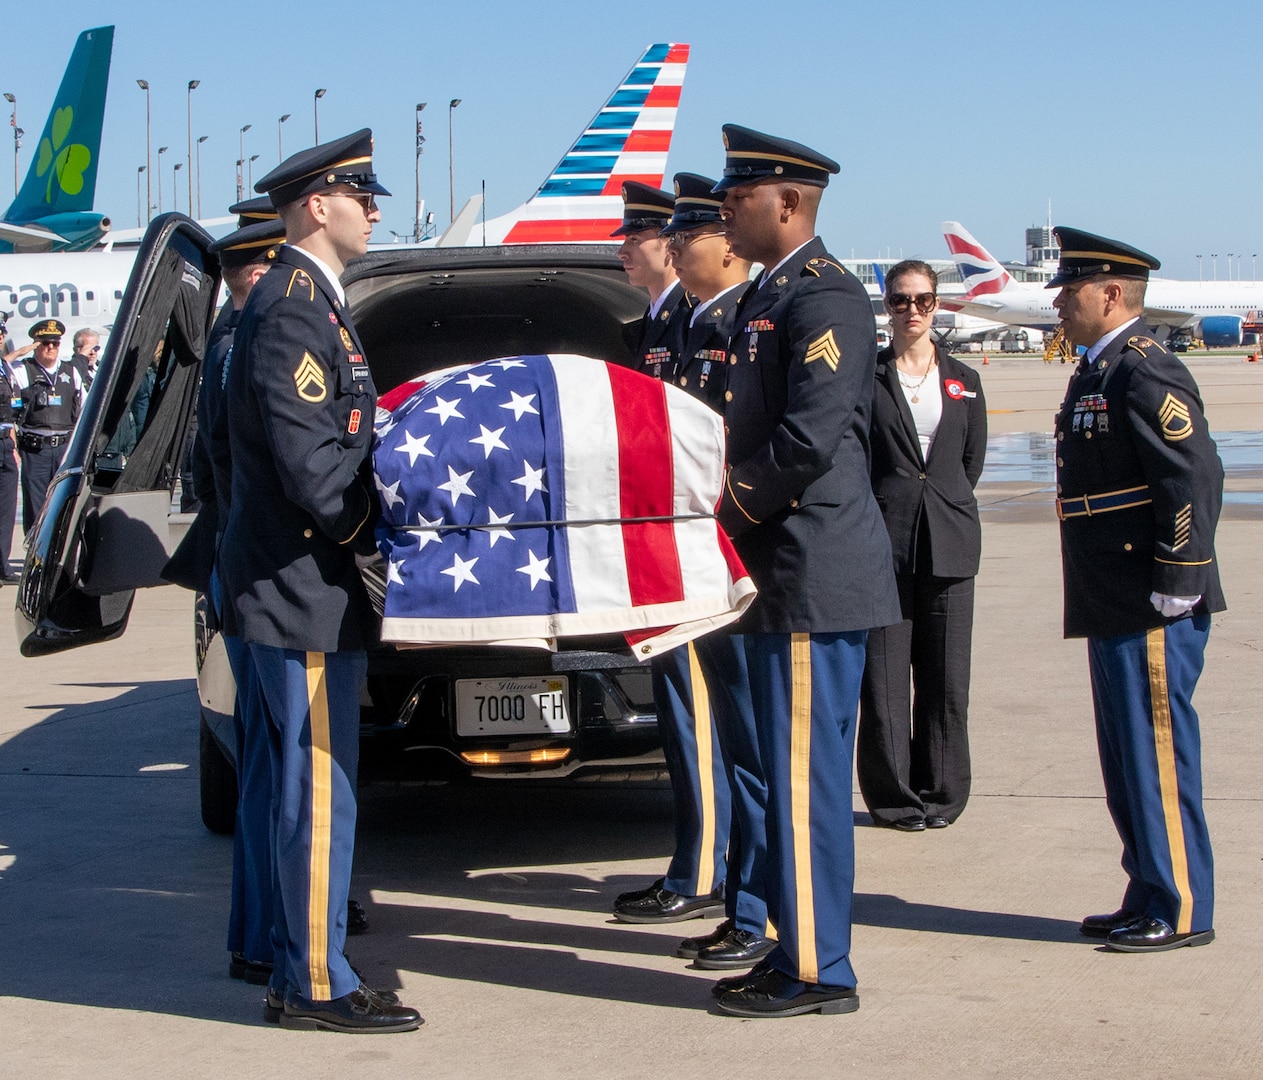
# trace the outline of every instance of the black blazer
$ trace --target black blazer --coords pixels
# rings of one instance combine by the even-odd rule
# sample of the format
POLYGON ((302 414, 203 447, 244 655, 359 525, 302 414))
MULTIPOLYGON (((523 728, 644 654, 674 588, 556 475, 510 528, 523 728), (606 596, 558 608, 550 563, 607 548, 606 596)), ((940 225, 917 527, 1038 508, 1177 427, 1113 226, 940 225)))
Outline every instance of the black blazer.
POLYGON ((942 415, 927 461, 923 458, 911 411, 899 381, 893 347, 882 350, 878 355, 871 431, 872 485, 890 535, 896 573, 913 573, 920 559, 938 577, 968 577, 976 575, 980 565, 981 531, 974 488, 983 470, 987 433, 986 408, 978 373, 950 356, 939 344, 937 352, 943 402, 942 415), (930 551, 917 551, 923 517, 930 551))

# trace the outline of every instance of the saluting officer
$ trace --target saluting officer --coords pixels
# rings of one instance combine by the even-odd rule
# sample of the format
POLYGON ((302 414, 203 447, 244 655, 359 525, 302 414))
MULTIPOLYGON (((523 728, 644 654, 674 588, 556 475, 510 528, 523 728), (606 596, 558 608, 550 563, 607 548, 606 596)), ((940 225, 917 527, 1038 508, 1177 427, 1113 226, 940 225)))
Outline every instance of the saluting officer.
MULTIPOLYGON (((691 642, 653 658, 650 663, 655 709, 673 794, 675 846, 667 874, 647 887, 618 895, 612 911, 618 920, 638 924, 678 922, 719 912, 723 906, 731 802, 723 762, 716 740, 709 695, 701 674, 695 645, 691 642)), ((675 200, 672 194, 634 181, 623 184, 624 215, 622 224, 612 235, 625 237, 618 253, 631 284, 649 289, 651 303, 640 325, 636 350, 638 371, 671 382, 694 303, 677 278, 663 230, 672 217, 675 200)))
POLYGON ((1225 473, 1208 429, 1197 385, 1182 362, 1151 338, 1141 318, 1148 275, 1159 260, 1131 246, 1064 226, 1054 230, 1061 248, 1059 270, 1047 287, 1061 289, 1054 302, 1068 341, 1087 348, 1057 417, 1057 487, 1063 563, 1065 637, 1086 637, 1100 758, 1108 806, 1123 844, 1122 864, 1129 880, 1118 912, 1084 918, 1080 932, 1122 952, 1153 952, 1213 941, 1213 858, 1203 810, 1198 716, 1190 704, 1203 664, 1212 613, 1226 609, 1213 546, 1225 473))
POLYGON ((347 261, 365 252, 374 222, 380 219, 374 196, 387 193, 371 169, 371 131, 365 129, 292 156, 256 184, 280 212, 287 239, 251 292, 237 327, 225 391, 231 459, 231 501, 218 559, 224 586, 225 631, 246 643, 269 727, 277 890, 274 966, 268 1004, 285 1027, 361 1032, 404 1031, 421 1025, 419 1014, 364 986, 342 953, 354 843, 360 695, 366 672, 366 650, 376 637, 375 620, 354 556, 374 551, 372 531, 379 512, 369 459, 376 394, 339 279, 347 261))
POLYGON ((741 299, 730 351, 725 413, 730 467, 718 512, 759 592, 737 625, 744 636, 755 715, 767 785, 767 902, 780 943, 751 973, 719 981, 715 988, 721 1011, 740 1016, 786 1016, 809 1012, 850 1012, 859 1006, 849 955, 854 868, 851 780, 855 730, 867 630, 900 619, 889 540, 869 483, 867 434, 876 360, 875 322, 867 293, 827 252, 814 230, 819 200, 838 163, 804 145, 734 125, 725 125, 724 224, 734 252, 767 268, 741 299))
POLYGON ((35 344, 34 355, 15 367, 13 384, 15 420, 19 431, 18 443, 22 461, 22 518, 24 535, 30 531, 44 505, 48 486, 64 456, 67 443, 83 403, 84 385, 74 364, 60 360, 59 351, 66 328, 59 319, 47 319, 33 325, 29 333, 35 344))
MULTIPOLYGON (((758 747, 743 639, 740 634, 720 631, 692 642, 709 695, 731 808, 725 893, 725 918, 711 934, 682 941, 676 953, 706 970, 749 968, 775 947, 768 924, 764 881, 766 788, 758 747)), ((735 254, 724 233, 721 214, 722 196, 714 193, 715 180, 695 173, 676 173, 674 180, 676 195, 673 217, 663 230, 674 267, 685 290, 699 299, 692 309, 687 334, 670 381, 723 413, 728 351, 738 301, 749 283, 751 264, 735 254)))

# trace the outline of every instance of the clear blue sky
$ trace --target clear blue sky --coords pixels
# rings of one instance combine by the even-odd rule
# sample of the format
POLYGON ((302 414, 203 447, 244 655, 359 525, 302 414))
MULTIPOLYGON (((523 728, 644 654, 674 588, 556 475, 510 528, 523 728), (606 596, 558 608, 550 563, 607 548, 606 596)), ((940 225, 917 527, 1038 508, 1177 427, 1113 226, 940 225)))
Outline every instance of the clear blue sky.
MULTIPOLYGON (((136 166, 145 163, 145 96, 134 80, 150 80, 155 145, 170 145, 163 167, 164 202, 171 208, 171 166, 186 155, 187 81, 202 80, 192 97, 194 137, 202 134, 202 215, 220 213, 233 198, 239 127, 247 123, 245 155, 258 154, 255 179, 277 162, 277 119, 287 112, 283 146, 292 153, 313 141, 313 89, 325 86, 319 125, 325 139, 365 126, 375 129, 378 175, 399 197, 388 201, 376 240, 411 231, 414 176, 412 133, 415 103, 427 100, 421 192, 443 223, 448 207, 447 101, 462 98, 454 117, 456 207, 486 180, 489 217, 525 201, 647 43, 688 42, 693 48, 667 171, 721 171, 720 125, 729 120, 796 138, 837 158, 844 167, 823 202, 820 231, 836 254, 947 256, 938 223, 957 218, 1000 258, 1021 258, 1024 227, 1045 222, 1050 198, 1055 221, 1122 238, 1159 256, 1165 275, 1197 278, 1196 253, 1219 253, 1218 275, 1226 278, 1227 252, 1242 254, 1241 275, 1249 279, 1253 252, 1263 256, 1263 229, 1257 209, 1263 172, 1254 113, 1263 76, 1255 15, 1245 3, 1106 0, 855 3, 839 0, 626 3, 588 2, 314 2, 306 6, 230 1, 208 4, 60 0, 54 20, 19 6, 7 21, 0 88, 18 95, 24 173, 78 31, 111 22, 117 25, 96 205, 123 227, 136 225, 136 166)), ((0 128, 0 164, 11 150, 7 124, 0 128)), ((187 210, 187 181, 181 172, 180 207, 187 210)))

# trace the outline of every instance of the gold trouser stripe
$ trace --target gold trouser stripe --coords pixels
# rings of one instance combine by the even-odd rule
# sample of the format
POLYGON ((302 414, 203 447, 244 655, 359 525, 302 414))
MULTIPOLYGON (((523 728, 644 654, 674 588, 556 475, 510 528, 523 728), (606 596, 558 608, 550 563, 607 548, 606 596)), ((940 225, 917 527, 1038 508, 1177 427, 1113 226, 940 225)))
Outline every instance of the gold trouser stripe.
POLYGON ((1187 857, 1180 804, 1165 656, 1165 628, 1157 627, 1147 633, 1147 654, 1153 727, 1160 789, 1174 882, 1180 901, 1175 931, 1182 934, 1191 932, 1193 899, 1189 882, 1187 857))
POLYGON ((810 634, 794 633, 791 637, 791 737, 789 771, 797 907, 798 979, 807 983, 819 982, 815 926, 811 855, 810 796, 812 684, 810 634))
POLYGON ((327 960, 328 940, 329 873, 332 808, 332 763, 325 660, 324 652, 307 652, 306 657, 306 675, 311 734, 311 804, 308 915, 308 960, 312 999, 324 1000, 332 997, 327 960))
POLYGON ((714 889, 714 848, 717 823, 714 784, 714 748, 712 738, 712 724, 708 690, 695 649, 694 643, 690 641, 687 645, 694 722, 700 801, 701 832, 697 873, 697 891, 699 895, 708 894, 714 889))

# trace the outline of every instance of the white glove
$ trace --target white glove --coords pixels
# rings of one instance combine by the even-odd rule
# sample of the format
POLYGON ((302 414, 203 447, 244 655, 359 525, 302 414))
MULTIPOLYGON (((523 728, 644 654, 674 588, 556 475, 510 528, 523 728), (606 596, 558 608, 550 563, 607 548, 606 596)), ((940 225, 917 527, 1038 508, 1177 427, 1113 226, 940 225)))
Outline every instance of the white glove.
POLYGON ((1167 618, 1173 618, 1181 616, 1189 612, 1201 600, 1201 595, 1190 597, 1173 596, 1154 592, 1149 596, 1153 607, 1167 618))

